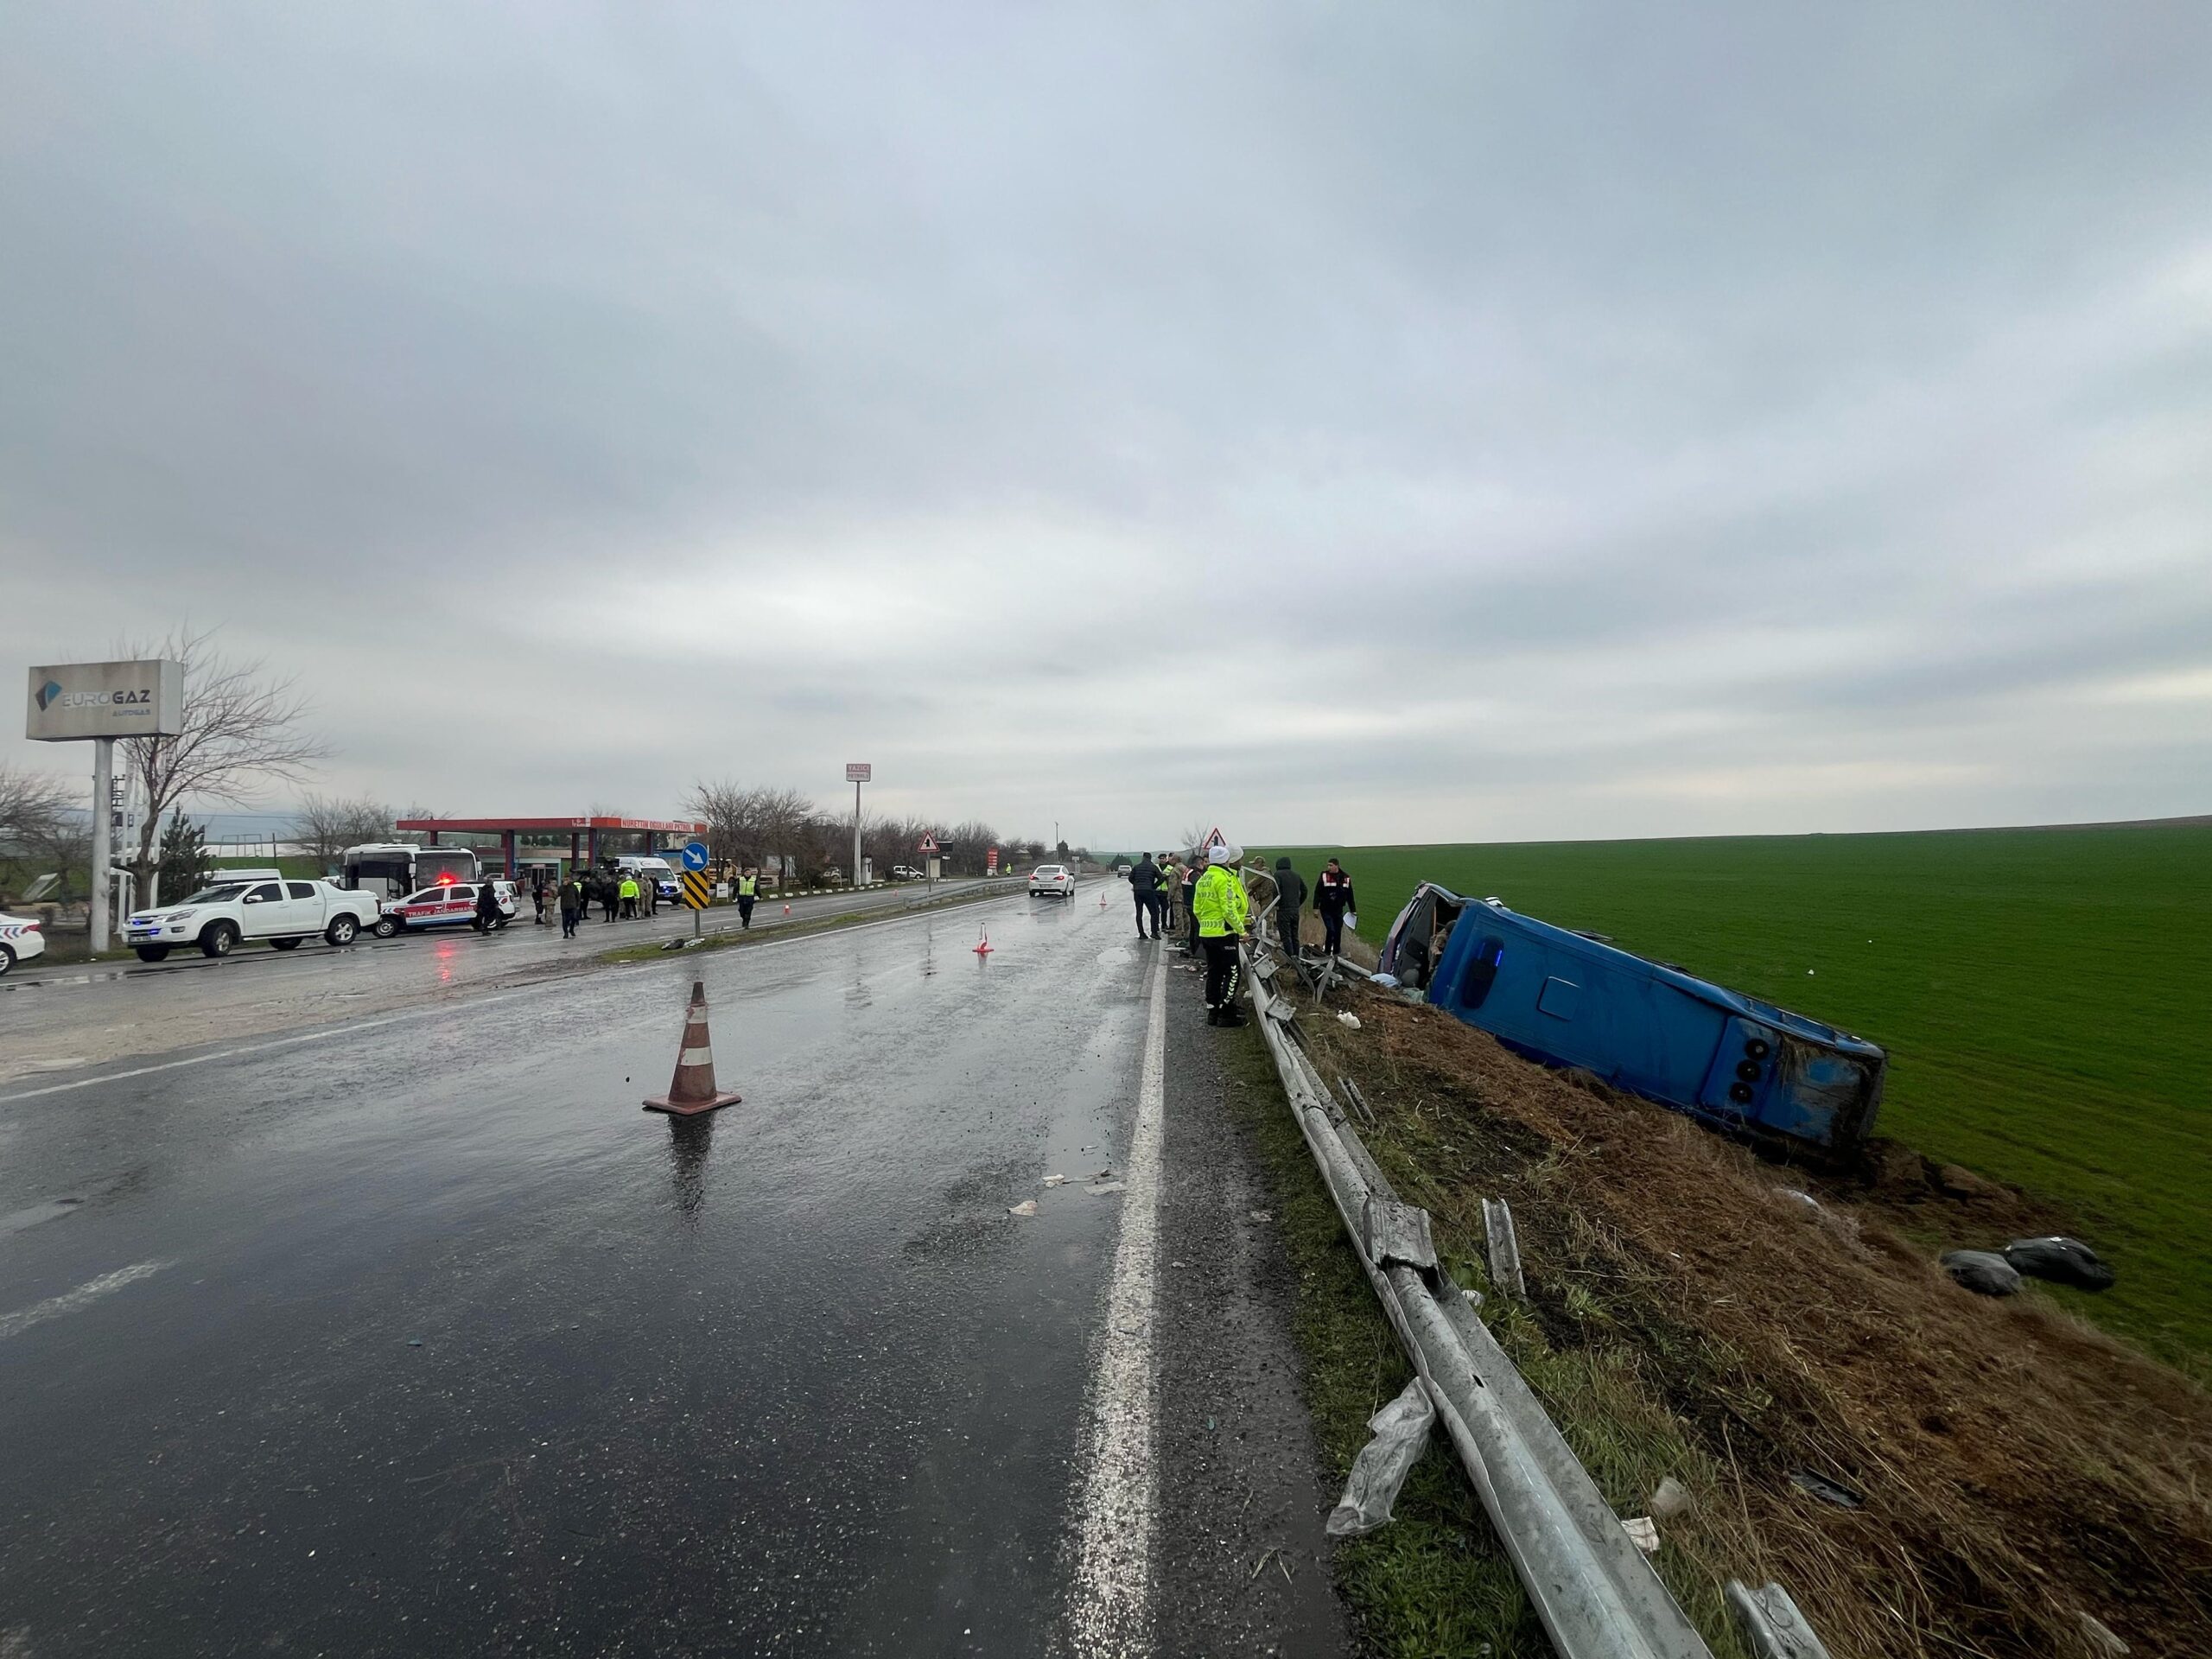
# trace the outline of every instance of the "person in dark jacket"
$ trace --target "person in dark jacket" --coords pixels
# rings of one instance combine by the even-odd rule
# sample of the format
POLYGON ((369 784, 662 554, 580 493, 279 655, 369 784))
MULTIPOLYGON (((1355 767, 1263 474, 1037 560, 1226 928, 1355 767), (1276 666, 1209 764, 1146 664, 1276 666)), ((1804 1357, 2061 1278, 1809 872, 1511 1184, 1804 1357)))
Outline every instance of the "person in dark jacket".
POLYGON ((1316 883, 1315 906, 1325 929, 1325 950, 1331 955, 1341 955, 1343 922, 1347 912, 1357 909, 1352 880, 1336 858, 1330 858, 1316 883))
POLYGON ((1160 879, 1160 871, 1147 853, 1134 869, 1129 878, 1135 905, 1137 937, 1141 939, 1147 938, 1156 940, 1160 937, 1160 920, 1158 893, 1160 879), (1150 924, 1149 936, 1147 931, 1147 918, 1150 924))
POLYGON ((532 894, 535 912, 534 925, 546 925, 550 893, 546 876, 541 869, 533 878, 532 894))
POLYGON ((558 893, 563 938, 574 938, 586 903, 582 887, 573 872, 562 882, 558 893))
POLYGON ((1199 953, 1199 929, 1198 918, 1192 906, 1197 882, 1205 866, 1205 854, 1202 851, 1193 855, 1181 873, 1179 898, 1186 928, 1186 937, 1184 947, 1185 953, 1194 957, 1199 953))
POLYGON ((486 933, 503 925, 505 921, 495 884, 491 879, 480 882, 477 891, 474 918, 472 925, 479 933, 486 933))
POLYGON ((1307 888, 1302 878, 1294 870, 1287 855, 1281 855, 1275 861, 1274 879, 1278 893, 1277 919, 1280 938, 1284 950, 1294 958, 1300 952, 1300 913, 1307 894, 1307 888))
POLYGON ((619 892, 617 881, 612 874, 602 870, 597 878, 599 900, 602 908, 602 918, 605 923, 613 923, 618 919, 619 892))

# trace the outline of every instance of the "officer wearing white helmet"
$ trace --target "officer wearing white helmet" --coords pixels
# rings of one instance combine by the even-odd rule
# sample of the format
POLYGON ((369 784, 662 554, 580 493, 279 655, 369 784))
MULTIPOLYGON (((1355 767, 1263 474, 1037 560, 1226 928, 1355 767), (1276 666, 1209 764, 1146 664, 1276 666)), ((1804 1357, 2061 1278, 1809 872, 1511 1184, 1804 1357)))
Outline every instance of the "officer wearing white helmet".
POLYGON ((1244 1023, 1236 1002, 1239 969, 1237 946, 1249 925, 1249 906, 1242 880, 1233 867, 1230 848, 1217 842, 1208 849, 1208 868, 1194 885, 1191 903, 1206 961, 1205 989, 1209 1025, 1236 1027, 1244 1023))

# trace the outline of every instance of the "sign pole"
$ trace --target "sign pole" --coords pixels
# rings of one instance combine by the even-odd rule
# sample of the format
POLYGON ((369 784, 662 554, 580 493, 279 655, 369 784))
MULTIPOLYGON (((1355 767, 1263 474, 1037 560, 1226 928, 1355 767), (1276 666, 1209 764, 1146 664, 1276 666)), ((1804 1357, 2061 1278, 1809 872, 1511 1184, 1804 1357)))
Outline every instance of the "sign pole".
POLYGON ((92 877, 88 938, 88 949, 95 952, 110 947, 109 868, 111 859, 113 739, 94 738, 92 841, 91 853, 92 877))
POLYGON ((851 868, 851 885, 856 890, 861 884, 861 784, 856 780, 855 785, 855 800, 854 820, 853 855, 851 868))

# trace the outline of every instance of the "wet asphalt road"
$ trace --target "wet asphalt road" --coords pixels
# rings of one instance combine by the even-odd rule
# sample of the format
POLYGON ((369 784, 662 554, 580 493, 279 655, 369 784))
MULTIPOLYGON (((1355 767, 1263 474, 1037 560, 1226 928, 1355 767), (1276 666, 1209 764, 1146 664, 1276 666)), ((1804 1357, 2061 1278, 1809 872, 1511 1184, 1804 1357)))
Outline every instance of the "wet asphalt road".
MULTIPOLYGON (((127 960, 92 964, 30 963, 0 980, 0 1092, 35 1073, 65 1072, 123 1057, 167 1052, 214 1034, 229 1039, 388 1012, 591 967, 601 951, 690 935, 690 912, 664 906, 658 918, 609 924, 591 919, 573 940, 524 918, 486 937, 461 926, 410 933, 386 941, 365 938, 341 950, 313 940, 287 953, 251 944, 219 961, 183 951, 156 965, 127 960)), ((929 895, 917 886, 799 897, 791 904, 792 923, 920 903, 929 895)), ((785 924, 781 902, 764 902, 755 914, 753 932, 766 936, 785 924)), ((736 930, 737 912, 724 906, 705 913, 707 932, 736 930)), ((979 890, 988 884, 963 881, 936 884, 939 898, 979 890)))
MULTIPOLYGON (((1158 957, 1090 888, 1072 906, 1017 899, 836 934, 525 984, 399 1013, 373 1032, 302 1031, 280 1045, 80 1087, 0 1088, 0 1649, 14 1655, 236 1653, 1045 1653, 1065 1650, 1094 1356, 1125 1196, 1040 1178, 1122 1173, 1158 957), (747 1098, 709 1121, 673 1124, 638 1107, 667 1085, 693 973, 707 982, 721 1081, 747 1098), (969 950, 985 919, 998 950, 986 961, 969 950)), ((1227 1518, 1205 1528, 1219 1570, 1168 1563, 1141 1651, 1338 1652, 1344 1634, 1316 1556, 1321 1508, 1278 1314, 1265 1285, 1268 1241, 1239 1224, 1236 1365, 1192 1358, 1218 1322, 1163 1291, 1161 1378, 1197 1371, 1240 1436, 1201 1495, 1185 1470, 1162 1483, 1179 1514, 1210 1497, 1227 1518), (1258 1526, 1301 1570, 1238 1595, 1258 1526), (1173 1598, 1212 1609, 1179 1622, 1173 1598)), ((1183 1249, 1180 1210, 1211 1239, 1248 1197, 1235 1149, 1187 1116, 1211 1083, 1188 977, 1173 974, 1162 1268, 1183 1249)), ((1194 1433, 1199 1401, 1161 1395, 1163 1444, 1194 1433)))

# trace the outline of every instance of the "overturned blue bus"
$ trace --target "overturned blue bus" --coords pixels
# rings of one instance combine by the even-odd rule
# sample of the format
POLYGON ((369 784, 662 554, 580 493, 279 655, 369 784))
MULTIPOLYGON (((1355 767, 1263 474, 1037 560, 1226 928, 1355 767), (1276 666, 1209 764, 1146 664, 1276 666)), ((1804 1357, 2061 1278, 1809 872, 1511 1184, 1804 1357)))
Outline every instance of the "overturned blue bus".
POLYGON ((1616 948, 1600 937, 1573 931, 1515 912, 1497 899, 1468 899, 1433 884, 1423 884, 1393 925, 1382 951, 1381 969, 1517 1052, 1548 1065, 1586 1069, 1607 1083, 1777 1150, 1831 1161, 1847 1161, 1872 1129, 1885 1077, 1885 1051, 1847 1033, 1616 948))

